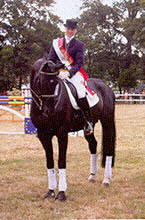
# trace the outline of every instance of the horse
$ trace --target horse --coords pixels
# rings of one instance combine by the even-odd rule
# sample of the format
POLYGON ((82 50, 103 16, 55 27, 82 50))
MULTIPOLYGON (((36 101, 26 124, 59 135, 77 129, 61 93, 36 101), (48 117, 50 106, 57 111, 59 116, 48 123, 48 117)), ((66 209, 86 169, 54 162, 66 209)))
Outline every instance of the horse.
MULTIPOLYGON (((32 102, 30 115, 32 122, 37 129, 37 135, 45 151, 46 157, 46 164, 48 172, 48 185, 49 183, 48 191, 44 198, 53 198, 60 201, 64 201, 67 199, 66 192, 67 187, 66 174, 66 157, 68 141, 68 133, 84 129, 84 125, 85 123, 83 115, 80 109, 74 109, 71 103, 63 80, 59 79, 58 75, 58 71, 64 64, 54 64, 52 61, 42 58, 35 62, 32 69, 30 79, 30 85, 32 96, 32 102), (58 192, 56 196, 55 192, 56 187, 57 189, 56 172, 54 168, 53 151, 52 140, 53 136, 57 136, 59 153, 58 160, 59 177, 58 192)), ((87 84, 99 97, 99 102, 94 106, 90 108, 91 114, 91 120, 94 128, 95 124, 100 120, 102 127, 102 166, 105 168, 103 184, 109 187, 112 174, 112 167, 114 166, 115 158, 115 141, 116 137, 115 118, 115 97, 110 87, 108 87, 101 79, 89 78, 87 84)), ((88 179, 90 182, 94 182, 98 170, 97 163, 97 141, 93 132, 92 134, 84 136, 88 143, 90 154, 90 174, 88 179)), ((74 96, 76 95, 75 90, 72 85, 72 90, 74 90, 74 96)))

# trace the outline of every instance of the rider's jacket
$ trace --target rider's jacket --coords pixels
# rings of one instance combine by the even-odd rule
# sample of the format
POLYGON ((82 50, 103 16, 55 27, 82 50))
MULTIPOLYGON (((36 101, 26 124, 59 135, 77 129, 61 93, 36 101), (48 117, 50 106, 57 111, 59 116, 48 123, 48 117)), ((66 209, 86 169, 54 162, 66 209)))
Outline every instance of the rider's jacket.
MULTIPOLYGON (((68 45, 66 43, 65 37, 63 40, 63 45, 67 50, 71 57, 72 57, 74 61, 71 69, 69 70, 70 76, 71 77, 77 72, 78 72, 83 65, 84 63, 84 43, 79 40, 75 38, 74 38, 70 41, 68 45)), ((56 63, 60 60, 59 59, 57 55, 53 46, 52 44, 48 57, 50 61, 51 60, 55 63, 56 63)))

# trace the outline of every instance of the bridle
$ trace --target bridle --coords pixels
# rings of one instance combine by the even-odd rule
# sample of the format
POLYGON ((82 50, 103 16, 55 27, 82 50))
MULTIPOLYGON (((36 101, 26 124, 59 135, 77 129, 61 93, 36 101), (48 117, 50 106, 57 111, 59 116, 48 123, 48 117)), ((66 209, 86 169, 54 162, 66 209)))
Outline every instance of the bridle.
MULTIPOLYGON (((46 94, 48 95, 44 94, 40 95, 38 95, 31 87, 30 90, 32 94, 32 99, 39 108, 40 112, 42 110, 43 102, 44 99, 48 99, 57 97, 57 95, 56 94, 50 95, 46 94), (37 98, 39 101, 39 102, 36 100, 37 98)), ((46 63, 50 64, 51 64, 55 65, 54 64, 53 62, 49 60, 50 61, 46 61, 45 63, 42 63, 38 72, 38 75, 41 75, 39 76, 43 75, 52 76, 56 76, 58 75, 58 71, 56 72, 51 73, 42 71, 43 68, 46 63)), ((42 88, 42 77, 40 77, 40 94, 41 94, 42 88)))

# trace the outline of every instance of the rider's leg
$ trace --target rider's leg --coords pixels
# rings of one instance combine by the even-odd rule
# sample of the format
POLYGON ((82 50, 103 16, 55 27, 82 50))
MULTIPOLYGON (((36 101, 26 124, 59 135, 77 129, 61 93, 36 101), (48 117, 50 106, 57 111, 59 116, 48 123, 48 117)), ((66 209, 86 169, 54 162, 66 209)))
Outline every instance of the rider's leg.
POLYGON ((91 122, 91 118, 90 109, 86 96, 86 91, 84 83, 84 79, 80 72, 78 72, 70 79, 69 80, 75 87, 77 91, 78 97, 78 105, 80 108, 82 110, 85 121, 85 127, 84 129, 85 135, 91 135, 89 134, 93 133, 93 127, 91 122))
POLYGON ((78 100, 78 104, 83 113, 85 121, 85 135, 89 135, 93 133, 93 125, 91 121, 91 119, 90 108, 86 97, 84 97, 79 99, 78 100))

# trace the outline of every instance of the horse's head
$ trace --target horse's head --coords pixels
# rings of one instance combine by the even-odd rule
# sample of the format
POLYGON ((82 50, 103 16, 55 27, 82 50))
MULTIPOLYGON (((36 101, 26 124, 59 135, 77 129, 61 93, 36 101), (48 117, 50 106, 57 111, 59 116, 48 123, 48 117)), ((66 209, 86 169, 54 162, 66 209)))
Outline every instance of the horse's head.
POLYGON ((54 64, 51 60, 50 62, 49 60, 42 63, 37 74, 37 78, 35 86, 37 86, 34 88, 37 88, 37 93, 40 98, 39 97, 40 104, 42 108, 42 111, 45 116, 47 115, 47 116, 54 113, 54 108, 55 102, 59 94, 58 95, 59 88, 59 84, 58 82, 60 81, 57 76, 58 74, 58 70, 64 66, 62 63, 56 64, 54 64))
POLYGON ((53 97, 53 95, 54 95, 56 91, 56 87, 58 83, 58 79, 59 80, 57 76, 58 74, 59 69, 65 66, 61 63, 55 64, 50 60, 49 60, 44 63, 43 62, 40 68, 38 73, 40 81, 41 87, 41 93, 47 94, 45 95, 48 96, 53 97))

